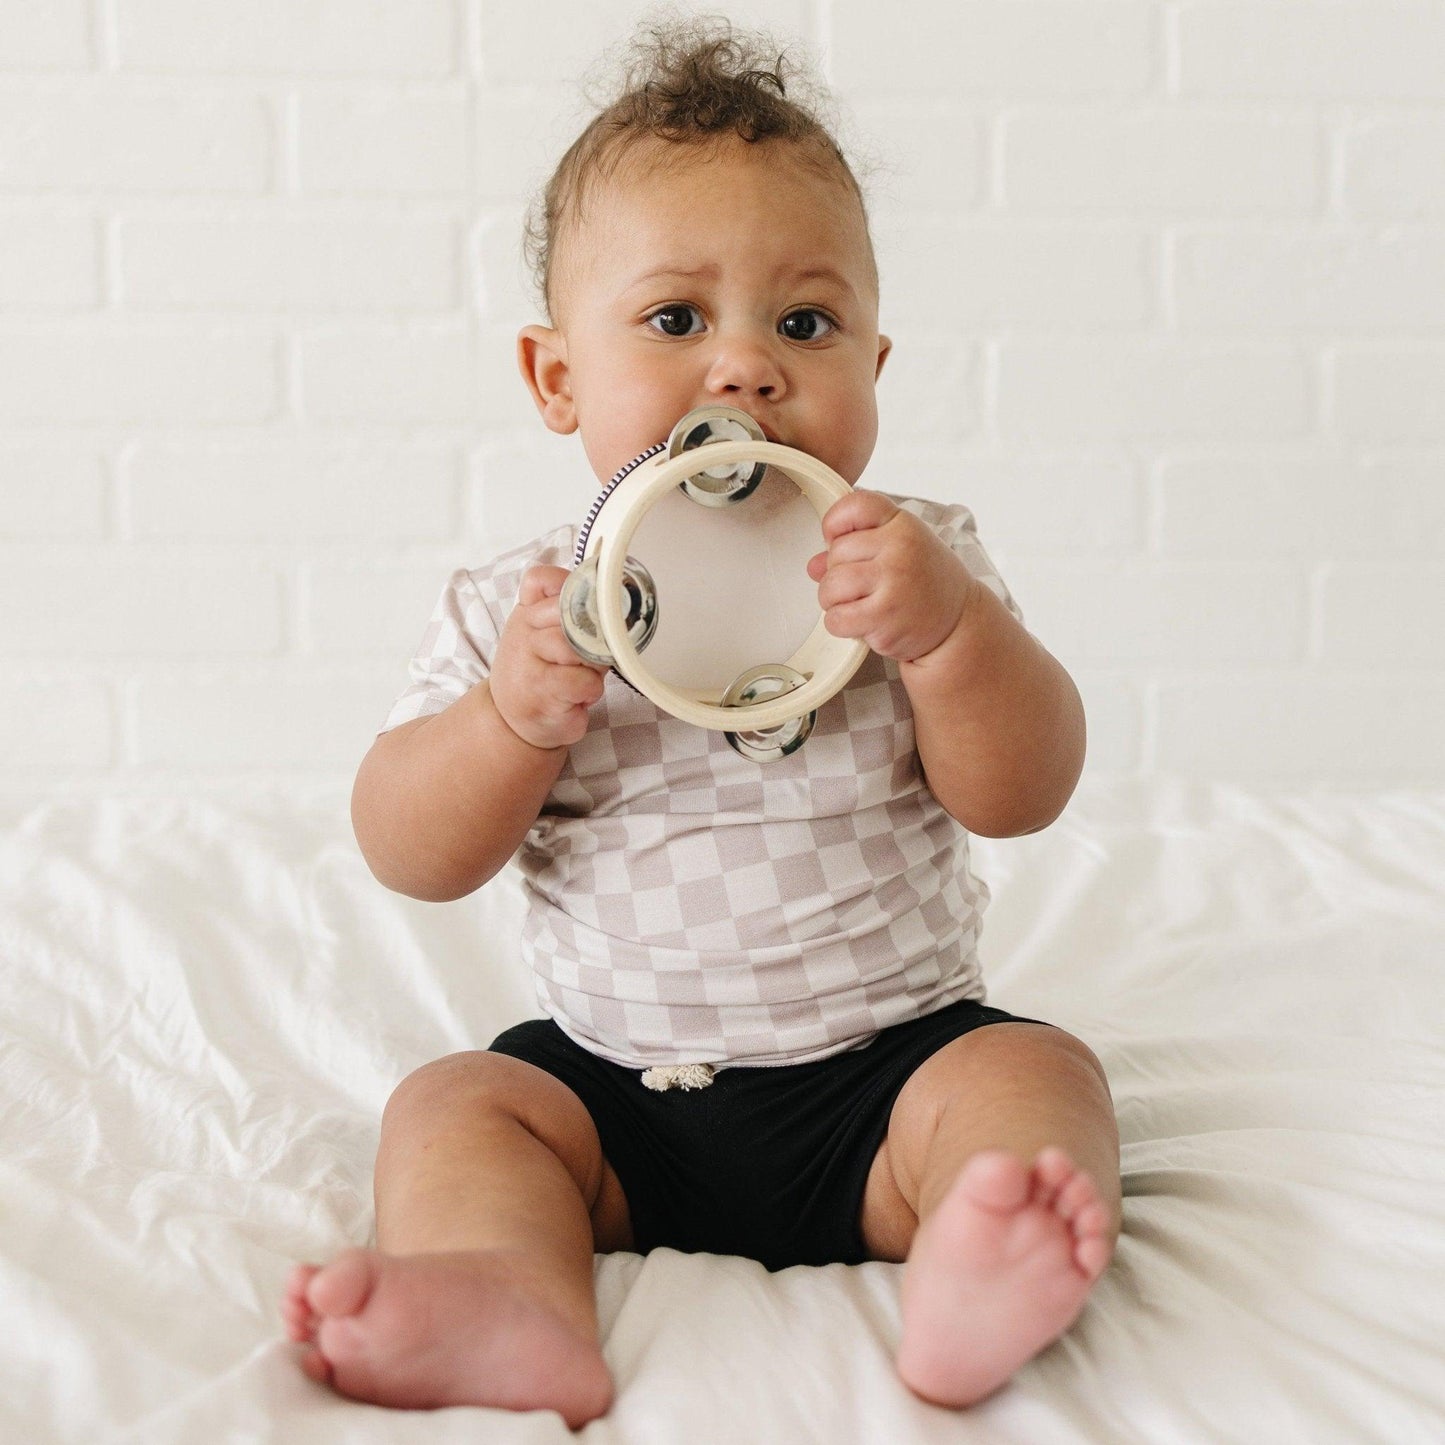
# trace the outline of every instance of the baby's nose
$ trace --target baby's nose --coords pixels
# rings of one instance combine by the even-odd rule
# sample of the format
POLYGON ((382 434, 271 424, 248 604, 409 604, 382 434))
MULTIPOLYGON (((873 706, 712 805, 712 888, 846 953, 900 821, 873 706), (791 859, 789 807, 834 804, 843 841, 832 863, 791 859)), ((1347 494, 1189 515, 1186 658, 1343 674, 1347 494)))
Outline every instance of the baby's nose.
POLYGON ((712 394, 752 394, 776 400, 786 390, 786 382, 781 365, 772 348, 760 341, 744 336, 721 337, 718 351, 709 370, 707 385, 712 394))

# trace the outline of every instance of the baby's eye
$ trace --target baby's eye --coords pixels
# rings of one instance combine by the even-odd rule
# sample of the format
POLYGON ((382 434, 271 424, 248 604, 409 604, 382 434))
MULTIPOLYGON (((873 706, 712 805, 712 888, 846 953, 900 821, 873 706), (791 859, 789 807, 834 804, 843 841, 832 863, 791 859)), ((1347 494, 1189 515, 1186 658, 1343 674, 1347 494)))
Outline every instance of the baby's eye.
POLYGON ((696 307, 683 304, 677 304, 663 307, 646 318, 649 325, 669 336, 681 337, 694 334, 701 329, 701 317, 696 307), (690 324, 694 318, 700 323, 696 329, 690 324))
POLYGON ((813 308, 803 308, 786 315, 780 323, 780 330, 790 339, 800 341, 808 341, 820 339, 828 334, 834 327, 832 320, 823 313, 813 308))

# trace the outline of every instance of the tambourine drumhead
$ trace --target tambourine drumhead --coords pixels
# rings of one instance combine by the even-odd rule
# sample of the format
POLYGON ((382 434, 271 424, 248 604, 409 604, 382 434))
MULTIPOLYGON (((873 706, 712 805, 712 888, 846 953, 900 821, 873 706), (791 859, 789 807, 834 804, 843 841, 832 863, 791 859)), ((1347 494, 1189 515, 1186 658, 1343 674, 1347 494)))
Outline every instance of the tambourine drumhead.
POLYGON ((645 648, 644 666, 659 682, 689 694, 716 700, 739 674, 762 661, 788 659, 802 646, 818 619, 817 586, 805 573, 807 559, 822 548, 817 514, 795 485, 775 468, 769 468, 752 495, 727 508, 703 507, 675 487, 657 499, 641 517, 625 551, 648 568, 660 599, 654 635, 645 648))
POLYGON ((626 475, 595 511, 582 556, 597 559, 596 607, 600 629, 619 672, 658 707, 695 725, 729 732, 775 728, 820 707, 852 677, 868 652, 862 641, 834 637, 826 631, 806 562, 824 546, 819 521, 831 505, 851 490, 830 468, 805 453, 774 443, 749 440, 711 443, 671 458, 653 457, 626 475), (768 467, 756 491, 726 507, 701 506, 678 489, 681 480, 698 472, 702 452, 711 468, 761 461, 768 467), (623 571, 629 557, 645 565, 656 586, 656 630, 641 654, 628 636, 623 571), (807 680, 793 691, 752 704, 723 707, 719 700, 738 675, 763 663, 785 663, 807 680))

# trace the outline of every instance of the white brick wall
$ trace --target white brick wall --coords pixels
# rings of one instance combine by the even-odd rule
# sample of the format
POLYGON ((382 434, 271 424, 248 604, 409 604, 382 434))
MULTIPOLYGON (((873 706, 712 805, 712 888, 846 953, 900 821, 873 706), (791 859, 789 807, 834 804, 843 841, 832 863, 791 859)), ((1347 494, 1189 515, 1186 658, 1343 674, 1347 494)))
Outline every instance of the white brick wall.
MULTIPOLYGON (((1167 771, 1286 787, 1445 784, 1445 5, 1388 0, 752 0, 732 12, 811 45, 843 100, 844 140, 865 160, 894 352, 882 384, 883 431, 871 483, 969 503, 1038 634, 1076 674, 1090 709, 1092 770, 1167 771)), ((631 0, 556 0, 543 11, 493 0, 0 0, 0 790, 344 785, 403 677, 406 659, 446 572, 583 511, 594 489, 577 444, 545 433, 514 370, 515 328, 533 317, 517 246, 523 207, 586 114, 578 82, 643 9, 631 0)))

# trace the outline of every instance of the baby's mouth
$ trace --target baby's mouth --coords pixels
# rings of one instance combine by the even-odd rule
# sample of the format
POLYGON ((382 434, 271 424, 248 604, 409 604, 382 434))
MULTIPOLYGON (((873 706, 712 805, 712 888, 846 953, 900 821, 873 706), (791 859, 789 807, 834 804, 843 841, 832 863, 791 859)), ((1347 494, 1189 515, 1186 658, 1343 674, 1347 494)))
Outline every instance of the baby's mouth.
MULTIPOLYGON (((693 411, 713 411, 720 407, 732 412, 737 417, 746 417, 750 426, 760 432, 764 440, 770 443, 782 445, 792 445, 781 438, 772 425, 755 416, 744 408, 729 402, 722 403, 704 403, 693 411)), ((681 420, 674 428, 673 433, 674 440, 682 424, 681 420)), ((697 433, 689 432, 690 439, 698 437, 697 433)), ((723 438, 714 432, 714 440, 723 438)), ((683 421, 694 414, 689 412, 683 421)), ((741 436, 730 439, 742 440, 741 436)), ((737 427, 737 421, 730 424, 737 427)), ((697 440, 692 440, 691 444, 695 445, 697 440)))

